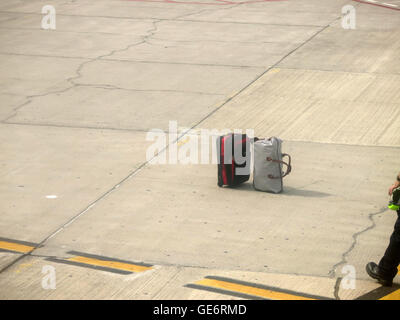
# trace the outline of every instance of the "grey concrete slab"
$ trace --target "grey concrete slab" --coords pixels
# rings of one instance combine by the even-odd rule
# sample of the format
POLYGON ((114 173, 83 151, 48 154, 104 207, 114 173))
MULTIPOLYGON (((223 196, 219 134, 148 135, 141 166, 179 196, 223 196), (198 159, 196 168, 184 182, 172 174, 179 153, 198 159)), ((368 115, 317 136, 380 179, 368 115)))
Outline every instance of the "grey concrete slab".
POLYGON ((1 134, 0 174, 1 178, 0 191, 0 230, 2 237, 39 243, 87 207, 89 203, 98 199, 119 182, 126 177, 145 161, 145 135, 141 133, 109 131, 105 130, 97 131, 86 129, 76 129, 19 125, 8 125, 2 124, 0 128, 1 134))
POLYGON ((169 118, 174 115, 172 120, 176 120, 181 125, 190 127, 199 119, 204 118, 216 108, 224 99, 224 95, 189 92, 154 90, 123 90, 108 88, 77 86, 63 93, 35 98, 32 102, 19 109, 14 117, 8 118, 9 123, 41 124, 83 127, 143 130, 159 129, 168 130, 169 118))
POLYGON ((18 18, 18 15, 16 14, 10 13, 6 13, 2 12, 1 14, 0 12, 0 25, 2 25, 6 23, 12 23, 12 21, 18 18))
MULTIPOLYGON (((161 3, 158 3, 154 5, 143 2, 136 2, 128 3, 125 1, 119 1, 111 2, 106 0, 100 1, 94 4, 92 1, 79 1, 79 3, 75 3, 74 1, 68 2, 56 0, 51 2, 58 13, 63 14, 77 15, 98 16, 124 17, 129 18, 133 17, 138 18, 144 18, 154 16, 165 18, 188 12, 188 10, 193 9, 193 7, 187 6, 180 6, 174 9, 173 7, 168 5, 166 6, 161 3)), ((20 0, 10 2, 3 2, 0 7, 0 11, 8 12, 27 13, 36 14, 41 13, 42 7, 49 4, 44 0, 36 0, 32 1, 20 0)))
POLYGON ((199 42, 185 41, 170 41, 153 37, 149 43, 139 45, 124 52, 113 55, 113 59, 125 60, 162 62, 166 63, 171 62, 190 64, 220 65, 237 66, 268 67, 279 61, 281 57, 294 49, 298 45, 293 43, 265 42, 250 42, 215 40, 207 40, 199 42), (154 46, 157 46, 158 50, 154 50, 154 46))
POLYGON ((79 36, 75 33, 65 32, 55 32, 51 30, 17 29, 7 29, 7 32, 0 32, 0 42, 7 44, 9 50, 3 52, 9 53, 24 54, 28 53, 32 55, 47 55, 64 57, 91 58, 106 55, 115 50, 123 49, 128 46, 139 42, 143 39, 140 36, 130 35, 91 33, 79 36), (31 41, 27 42, 25 37, 29 37, 31 41))
POLYGON ((170 63, 161 64, 148 62, 114 61, 109 61, 99 60, 86 65, 80 78, 76 80, 76 83, 83 84, 113 86, 126 89, 147 90, 157 90, 189 92, 196 92, 210 94, 224 94, 228 96, 237 91, 253 80, 265 70, 263 68, 203 65, 189 65, 170 63), (98 72, 103 74, 99 77, 98 72), (142 76, 137 77, 138 73, 142 76))
POLYGON ((232 129, 254 129, 257 135, 264 136, 278 136, 288 140, 311 141, 326 143, 338 143, 364 145, 400 146, 399 135, 395 134, 399 127, 399 99, 397 87, 400 79, 398 75, 388 75, 308 70, 286 69, 275 68, 264 75, 251 86, 245 90, 219 110, 210 118, 201 123, 200 127, 209 128, 218 128, 222 126, 232 129), (226 114, 231 115, 227 119, 226 114))
MULTIPOLYGON (((25 96, 25 97, 45 94, 47 92, 53 92, 62 91, 72 85, 66 79, 76 77, 76 71, 80 65, 86 61, 85 59, 66 59, 54 57, 44 57, 14 54, 0 54, 0 80, 1 86, 0 93, 9 96, 25 96)), ((18 106, 16 102, 13 106, 18 106)))
MULTIPOLYGON (((183 287, 208 275, 223 276, 317 294, 353 298, 378 287, 364 273, 363 266, 368 260, 377 260, 386 245, 394 217, 385 211, 387 189, 398 169, 399 127, 398 19, 393 10, 341 0, 292 0, 228 5, 209 0, 179 3, 98 0, 53 1, 57 14, 57 30, 40 30, 41 9, 48 1, 15 1, 0 2, 0 92, 1 118, 19 125, 0 123, 0 176, 0 237, 37 242, 48 239, 34 254, 17 261, 18 254, 1 254, 0 265, 15 264, 0 274, 0 298, 41 298, 202 299, 227 297, 183 287), (285 140, 284 150, 293 155, 294 171, 285 181, 285 194, 273 195, 254 191, 250 182, 237 189, 217 189, 215 165, 171 165, 149 166, 130 176, 145 160, 147 147, 146 130, 150 128, 167 129, 169 120, 177 120, 180 127, 201 123, 197 128, 253 128, 258 136, 278 135, 285 140), (59 290, 49 291, 41 287, 42 267, 49 263, 47 256, 63 257, 70 250, 156 264, 154 272, 124 278, 74 266, 58 264, 59 290), (356 267, 357 289, 348 291, 336 287, 336 277, 343 276, 341 268, 348 263, 356 267), (355 30, 342 30, 339 17, 345 3, 356 7, 358 24, 355 30)), ((185 138, 179 144, 181 151, 187 144, 185 138)))
POLYGON ((389 31, 348 30, 340 28, 331 27, 322 32, 315 37, 312 42, 307 43, 278 65, 281 67, 303 69, 323 70, 376 73, 392 73, 399 74, 400 70, 399 58, 398 54, 400 43, 397 32, 393 30, 389 31))
POLYGON ((201 12, 182 18, 184 20, 196 20, 211 21, 245 23, 274 25, 291 26, 324 26, 330 23, 341 15, 341 8, 345 5, 352 2, 347 0, 331 1, 327 0, 321 1, 307 0, 300 3, 293 1, 277 1, 242 4, 226 10, 220 10, 201 12))
POLYGON ((191 63, 245 66, 269 66, 274 64, 304 41, 313 35, 319 29, 315 27, 273 26, 267 25, 205 22, 191 21, 162 21, 157 23, 157 29, 146 44, 139 45, 113 55, 113 59, 191 63), (155 45, 158 50, 153 50, 155 45))
MULTIPOLYGON (((190 2, 186 3, 173 4, 167 3, 166 4, 160 3, 151 4, 146 2, 142 3, 135 1, 125 2, 127 1, 118 1, 113 3, 106 0, 93 4, 93 2, 89 0, 74 4, 66 5, 61 9, 63 14, 76 14, 77 12, 81 15, 96 16, 106 16, 110 17, 145 19, 149 18, 160 19, 174 19, 178 17, 185 16, 192 13, 196 13, 205 9, 203 5, 190 4, 190 2)), ((213 10, 217 10, 220 9, 213 6, 213 10)))
POLYGON ((16 9, 21 8, 21 6, 24 6, 29 3, 28 2, 23 0, 16 0, 18 1, 8 2, 5 1, 1 3, 0 8, 1 10, 5 10, 16 9))
POLYGON ((151 166, 143 170, 106 199, 81 216, 79 220, 52 239, 37 252, 44 255, 62 255, 65 250, 77 250, 106 256, 115 255, 130 260, 146 261, 153 264, 168 264, 222 269, 289 273, 324 276, 333 275, 335 265, 342 261, 342 254, 352 246, 354 234, 362 231, 370 226, 369 214, 380 211, 386 204, 386 185, 396 169, 397 148, 357 147, 341 145, 285 142, 284 150, 293 156, 294 173, 286 180, 286 193, 276 195, 254 191, 250 182, 236 189, 217 188, 216 183, 216 167, 212 165, 167 165, 151 166), (385 160, 386 166, 378 171, 372 169, 385 160), (80 231, 85 228, 85 235, 80 231), (67 249, 60 249, 63 244, 67 249), (197 204, 191 207, 188 203, 197 204), (122 242, 123 246, 115 245, 122 242))
POLYGON ((225 41, 234 42, 239 41, 244 42, 248 41, 255 42, 261 42, 265 41, 272 42, 286 43, 290 42, 295 43, 302 43, 320 29, 319 27, 307 26, 295 26, 285 25, 281 26, 267 25, 227 23, 192 21, 162 21, 156 24, 159 28, 156 33, 156 38, 165 39, 171 41, 189 41, 193 42, 206 41, 225 41))
POLYGON ((26 102, 26 97, 5 93, 1 93, 0 96, 0 106, 1 104, 0 111, 0 119, 4 119, 9 117, 13 115, 15 111, 15 107, 16 108, 26 102))
MULTIPOLYGON (((51 31, 54 33, 76 33, 75 37, 85 37, 85 33, 110 35, 114 34, 123 35, 127 35, 133 37, 137 36, 138 37, 147 35, 149 29, 152 29, 154 20, 150 19, 142 19, 138 20, 130 19, 122 19, 102 17, 94 17, 74 15, 69 15, 57 14, 56 10, 56 29, 51 31)), ((28 30, 41 30, 43 37, 49 36, 48 31, 46 30, 42 30, 41 23, 43 16, 40 11, 37 13, 16 13, 0 12, 0 27, 3 31, 11 29, 22 29, 28 32, 28 30)))
MULTIPOLYGON (((130 1, 128 2, 123 0, 115 1, 102 0, 95 3, 89 0, 74 2, 67 2, 58 0, 51 3, 59 14, 70 15, 95 16, 110 17, 144 19, 150 18, 165 19, 169 19, 184 16, 204 10, 204 6, 197 3, 202 1, 196 1, 196 3, 184 2, 176 4, 158 2, 154 3, 149 3, 145 1, 130 1)), ((49 4, 44 0, 28 1, 21 0, 11 3, 7 2, 2 4, 0 11, 9 12, 31 13, 35 14, 40 13, 43 6, 49 4)), ((233 5, 227 5, 219 6, 211 5, 212 10, 225 9, 233 5)), ((204 1, 206 6, 208 1, 204 1)))

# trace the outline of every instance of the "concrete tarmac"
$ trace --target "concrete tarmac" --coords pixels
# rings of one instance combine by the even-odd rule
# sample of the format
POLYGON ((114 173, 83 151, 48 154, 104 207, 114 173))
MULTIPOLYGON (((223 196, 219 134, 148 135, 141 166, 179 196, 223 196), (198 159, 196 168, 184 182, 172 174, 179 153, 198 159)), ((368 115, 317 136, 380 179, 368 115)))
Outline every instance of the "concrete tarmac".
POLYGON ((367 1, 335 0, 227 1, 208 0, 156 1, 113 1, 105 0, 51 1, 56 17, 56 29, 43 29, 43 7, 50 3, 40 0, 2 0, 0 9, 0 299, 386 299, 400 299, 400 280, 396 276, 392 290, 383 288, 365 273, 365 264, 370 261, 378 262, 385 250, 397 215, 387 209, 387 191, 399 171, 400 131, 400 2, 396 0, 372 4, 367 1), (279 136, 283 141, 283 151, 292 155, 293 171, 285 180, 285 191, 279 195, 254 191, 251 180, 237 188, 218 188, 216 164, 211 163, 213 145, 200 139, 202 130, 252 129, 257 137, 279 136), (210 161, 202 163, 171 163, 175 148, 180 155, 188 151, 208 152, 210 161), (168 163, 151 163, 148 154, 154 144, 149 133, 165 133, 165 147, 158 150, 168 163), (356 28, 343 28, 353 12, 356 28))

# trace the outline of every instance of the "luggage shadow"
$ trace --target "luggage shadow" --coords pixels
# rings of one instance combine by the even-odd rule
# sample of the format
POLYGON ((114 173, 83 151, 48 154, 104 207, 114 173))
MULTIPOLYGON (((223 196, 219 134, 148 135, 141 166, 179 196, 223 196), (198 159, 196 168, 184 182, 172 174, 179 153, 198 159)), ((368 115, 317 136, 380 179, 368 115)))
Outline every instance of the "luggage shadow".
POLYGON ((298 189, 291 187, 284 186, 284 189, 282 194, 291 196, 310 197, 320 198, 327 197, 331 196, 331 194, 326 193, 318 191, 309 190, 303 189, 298 189))
MULTIPOLYGON (((322 198, 332 196, 332 194, 317 191, 302 189, 297 189, 292 187, 284 186, 283 191, 283 192, 277 194, 276 195, 298 196, 302 197, 315 198, 322 198)), ((224 188, 243 191, 260 192, 261 192, 274 195, 276 193, 265 192, 257 190, 254 188, 252 183, 243 183, 241 184, 236 186, 228 187, 230 186, 225 186, 224 188)))
POLYGON ((236 190, 245 191, 257 191, 254 188, 252 183, 242 183, 242 184, 235 186, 224 186, 224 188, 236 190))

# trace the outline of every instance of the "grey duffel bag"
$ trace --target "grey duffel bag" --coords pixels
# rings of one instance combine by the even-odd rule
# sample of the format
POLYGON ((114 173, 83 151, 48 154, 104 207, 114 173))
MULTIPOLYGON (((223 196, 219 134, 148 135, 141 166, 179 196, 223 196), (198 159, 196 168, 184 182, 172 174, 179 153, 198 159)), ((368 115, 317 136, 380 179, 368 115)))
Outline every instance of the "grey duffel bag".
POLYGON ((287 154, 282 154, 281 150, 282 148, 282 140, 276 137, 272 137, 268 139, 261 139, 254 142, 254 160, 253 183, 255 190, 277 193, 283 192, 283 178, 291 172, 291 157, 287 154), (283 161, 283 157, 288 157, 288 162, 283 161), (283 172, 283 166, 286 166, 286 172, 283 172))

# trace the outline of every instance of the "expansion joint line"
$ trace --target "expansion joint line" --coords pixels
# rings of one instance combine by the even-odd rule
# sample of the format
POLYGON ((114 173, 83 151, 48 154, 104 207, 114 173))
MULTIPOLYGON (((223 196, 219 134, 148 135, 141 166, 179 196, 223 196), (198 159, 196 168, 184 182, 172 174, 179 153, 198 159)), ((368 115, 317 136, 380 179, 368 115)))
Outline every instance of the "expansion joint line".
POLYGON ((141 40, 137 42, 130 44, 125 47, 121 49, 115 49, 110 52, 85 61, 80 64, 77 68, 75 72, 76 75, 65 80, 65 81, 71 85, 63 89, 54 90, 46 93, 26 96, 26 101, 13 109, 13 114, 4 119, 1 120, 2 123, 7 123, 7 121, 16 116, 19 110, 32 102, 36 98, 43 97, 51 95, 64 93, 78 86, 85 85, 75 82, 83 76, 82 73, 83 68, 89 64, 100 60, 104 58, 111 57, 112 55, 126 51, 133 47, 146 43, 149 43, 149 41, 155 34, 158 30, 157 24, 163 20, 159 19, 153 19, 152 24, 152 28, 145 32, 148 34, 142 36, 141 40))

